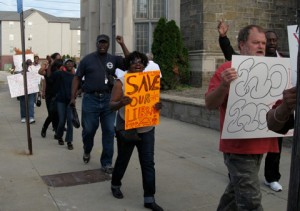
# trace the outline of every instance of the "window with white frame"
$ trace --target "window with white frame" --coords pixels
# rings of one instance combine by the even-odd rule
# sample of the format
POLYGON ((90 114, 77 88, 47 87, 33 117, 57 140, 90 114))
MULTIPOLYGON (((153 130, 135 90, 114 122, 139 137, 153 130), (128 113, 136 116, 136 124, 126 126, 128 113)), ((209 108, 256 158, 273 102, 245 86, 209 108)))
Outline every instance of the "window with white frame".
POLYGON ((152 39, 153 32, 158 21, 160 17, 167 17, 166 12, 167 0, 135 0, 134 3, 134 11, 135 33, 135 46, 136 50, 137 50, 144 53, 149 52, 151 51, 151 47, 153 38, 152 39))
POLYGON ((9 41, 13 41, 14 39, 14 35, 13 34, 9 34, 9 41))
POLYGON ((33 25, 33 22, 29 21, 27 23, 27 29, 32 29, 33 25))
POLYGON ((9 28, 14 28, 14 22, 13 21, 9 21, 9 28))

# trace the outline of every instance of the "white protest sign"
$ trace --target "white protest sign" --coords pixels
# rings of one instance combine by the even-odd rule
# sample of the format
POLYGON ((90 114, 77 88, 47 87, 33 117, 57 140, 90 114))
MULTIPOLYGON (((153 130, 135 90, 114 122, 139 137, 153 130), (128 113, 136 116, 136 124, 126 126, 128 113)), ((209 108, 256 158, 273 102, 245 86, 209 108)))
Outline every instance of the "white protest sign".
MULTIPOLYGON (((282 92, 286 89, 291 87, 290 78, 290 62, 289 58, 269 57, 241 56, 232 56, 232 66, 237 70, 238 78, 231 83, 229 93, 228 101, 222 135, 222 139, 232 139, 255 138, 275 137, 284 136, 273 132, 268 129, 266 119, 266 113, 270 110, 277 100, 282 98, 282 92)), ((290 130, 287 136, 292 136, 294 131, 290 130)))
POLYGON ((287 27, 288 33, 289 50, 291 63, 291 75, 292 83, 295 87, 296 86, 297 76, 297 59, 299 44, 299 31, 297 31, 297 25, 292 25, 287 27))
MULTIPOLYGON (((12 98, 25 95, 24 94, 24 84, 23 75, 21 74, 17 74, 13 75, 7 76, 7 79, 11 96, 11 98, 12 98)), ((35 73, 27 72, 27 84, 28 94, 39 92, 39 87, 40 77, 39 75, 35 73)))
MULTIPOLYGON (((22 55, 13 55, 13 60, 15 68, 15 72, 19 72, 22 71, 23 67, 22 69, 22 55)), ((25 62, 27 59, 31 59, 31 61, 34 61, 34 54, 25 54, 25 62)))

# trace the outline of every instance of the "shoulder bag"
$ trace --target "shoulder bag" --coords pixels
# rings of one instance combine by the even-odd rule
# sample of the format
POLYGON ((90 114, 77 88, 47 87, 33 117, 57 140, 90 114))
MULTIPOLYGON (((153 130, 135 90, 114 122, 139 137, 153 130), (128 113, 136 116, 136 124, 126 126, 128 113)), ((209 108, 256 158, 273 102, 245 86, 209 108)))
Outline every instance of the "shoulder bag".
POLYGON ((131 129, 125 130, 125 122, 121 117, 119 113, 117 115, 116 126, 115 131, 116 129, 116 136, 120 141, 127 142, 131 142, 140 141, 142 140, 138 134, 136 129, 135 128, 131 129))

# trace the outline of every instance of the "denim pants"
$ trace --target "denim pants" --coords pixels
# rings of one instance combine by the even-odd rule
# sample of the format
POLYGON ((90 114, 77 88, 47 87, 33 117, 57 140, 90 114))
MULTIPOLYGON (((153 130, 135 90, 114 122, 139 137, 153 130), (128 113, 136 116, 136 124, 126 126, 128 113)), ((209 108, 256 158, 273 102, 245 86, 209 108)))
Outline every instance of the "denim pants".
POLYGON ((67 103, 57 102, 57 111, 59 119, 58 124, 57 131, 56 129, 56 134, 58 138, 62 138, 63 136, 65 125, 67 122, 67 128, 65 140, 67 142, 72 142, 73 140, 73 133, 72 116, 72 112, 71 108, 67 103))
MULTIPOLYGON (((49 125, 52 121, 51 118, 50 110, 51 100, 53 98, 46 95, 45 100, 46 107, 47 109, 48 115, 43 125, 44 130, 48 130, 47 129, 49 125)), ((56 127, 57 129, 57 126, 56 127)))
POLYGON ((58 123, 58 118, 57 109, 53 109, 52 106, 56 106, 56 103, 54 103, 55 99, 54 97, 46 95, 45 99, 48 115, 43 125, 44 130, 47 130, 48 127, 51 122, 52 122, 52 126, 55 131, 56 131, 58 123))
POLYGON ((94 137, 99 126, 99 123, 101 123, 102 137, 102 153, 100 158, 100 162, 103 167, 110 165, 112 165, 112 161, 114 150, 114 133, 115 135, 114 126, 116 112, 111 110, 109 106, 109 102, 110 100, 111 94, 107 93, 99 95, 98 96, 94 94, 90 93, 85 93, 82 100, 82 135, 84 147, 84 153, 90 153, 94 145, 94 137))
MULTIPOLYGON (((34 118, 34 107, 35 97, 35 93, 31 93, 33 94, 28 94, 28 106, 29 118, 34 118)), ((21 96, 19 97, 20 103, 20 112, 21 118, 26 118, 26 113, 25 100, 25 96, 21 96)))
POLYGON ((224 161, 228 169, 230 181, 227 187, 220 200, 219 205, 217 211, 250 211, 248 210, 257 211, 262 211, 261 199, 260 184, 258 174, 263 154, 236 154, 224 153, 224 161))
POLYGON ((143 186, 144 192, 144 203, 150 203, 154 201, 154 195, 156 190, 155 185, 154 151, 155 133, 155 127, 152 130, 145 133, 140 133, 139 135, 143 141, 129 142, 122 142, 122 140, 117 139, 118 147, 118 154, 112 175, 111 183, 112 187, 119 187, 122 185, 121 181, 124 175, 130 159, 135 146, 137 147, 140 165, 141 166, 143 186))

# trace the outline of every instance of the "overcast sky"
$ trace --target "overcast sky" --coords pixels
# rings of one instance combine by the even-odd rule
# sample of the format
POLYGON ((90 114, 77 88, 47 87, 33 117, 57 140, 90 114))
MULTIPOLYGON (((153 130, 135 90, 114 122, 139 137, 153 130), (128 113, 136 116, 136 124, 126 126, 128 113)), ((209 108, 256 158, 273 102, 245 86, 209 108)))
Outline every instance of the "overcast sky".
MULTIPOLYGON (((33 8, 52 15, 59 17, 72 17, 79 18, 80 16, 80 0, 23 0, 23 11, 33 8)), ((0 11, 17 11, 17 0, 0 0, 0 11)))

